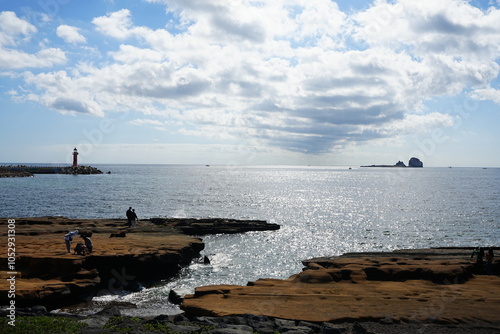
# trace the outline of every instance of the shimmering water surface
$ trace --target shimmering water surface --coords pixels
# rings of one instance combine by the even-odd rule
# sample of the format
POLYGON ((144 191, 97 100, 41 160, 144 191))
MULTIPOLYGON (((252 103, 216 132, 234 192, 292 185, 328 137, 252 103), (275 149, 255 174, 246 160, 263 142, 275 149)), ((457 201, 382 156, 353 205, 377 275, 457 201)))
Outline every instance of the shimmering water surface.
POLYGON ((426 168, 420 169, 290 166, 247 166, 115 165, 95 166, 113 173, 93 176, 39 175, 33 178, 0 179, 0 217, 10 217, 58 215, 82 218, 110 218, 123 217, 128 206, 133 206, 141 218, 158 217, 218 217, 242 219, 259 219, 280 224, 282 228, 277 231, 203 237, 206 247, 202 254, 210 256, 211 265, 204 265, 195 261, 177 277, 136 293, 113 293, 94 298, 94 302, 103 304, 113 301, 133 303, 139 308, 129 310, 129 314, 177 313, 178 309, 167 302, 168 292, 173 289, 182 294, 191 293, 196 286, 211 284, 243 284, 259 278, 286 278, 302 269, 300 260, 319 256, 338 255, 345 252, 383 250, 440 246, 487 246, 500 244, 500 168, 426 168))

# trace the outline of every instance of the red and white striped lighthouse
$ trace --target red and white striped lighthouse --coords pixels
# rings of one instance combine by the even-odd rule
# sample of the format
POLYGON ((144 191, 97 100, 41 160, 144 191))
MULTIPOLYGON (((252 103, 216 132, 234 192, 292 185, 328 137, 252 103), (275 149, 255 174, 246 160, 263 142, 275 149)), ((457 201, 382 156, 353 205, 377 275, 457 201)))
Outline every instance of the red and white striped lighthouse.
POLYGON ((78 166, 77 155, 78 157, 78 152, 76 148, 74 148, 73 153, 73 167, 74 167, 78 166))

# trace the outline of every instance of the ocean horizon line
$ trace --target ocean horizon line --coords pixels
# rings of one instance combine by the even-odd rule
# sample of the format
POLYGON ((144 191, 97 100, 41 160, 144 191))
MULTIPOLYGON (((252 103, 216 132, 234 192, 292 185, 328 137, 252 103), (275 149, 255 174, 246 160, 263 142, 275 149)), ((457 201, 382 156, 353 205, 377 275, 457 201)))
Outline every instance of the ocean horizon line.
MULTIPOLYGON (((374 168, 388 168, 386 167, 379 167, 379 164, 365 164, 361 165, 355 164, 346 164, 332 165, 328 164, 322 165, 310 164, 312 165, 296 164, 243 164, 201 163, 120 163, 91 162, 79 164, 85 166, 183 166, 226 167, 262 167, 271 168, 269 167, 283 168, 302 167, 300 168, 309 167, 336 168, 363 168, 367 167, 374 168), (374 167, 370 166, 372 165, 377 165, 374 167)), ((0 166, 20 165, 35 166, 70 166, 72 163, 56 162, 0 162, 0 166)), ((463 168, 498 169, 500 166, 431 166, 424 165, 424 168, 463 168)))

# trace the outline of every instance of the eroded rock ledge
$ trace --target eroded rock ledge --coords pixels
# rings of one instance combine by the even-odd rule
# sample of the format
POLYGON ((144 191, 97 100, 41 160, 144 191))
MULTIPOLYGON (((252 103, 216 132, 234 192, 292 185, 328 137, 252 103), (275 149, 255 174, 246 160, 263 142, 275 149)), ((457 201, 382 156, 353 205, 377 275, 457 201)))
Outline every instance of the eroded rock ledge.
MULTIPOLYGON (((303 261, 305 267, 303 271, 286 279, 260 279, 245 286, 225 285, 198 287, 194 294, 186 296, 181 307, 188 317, 201 316, 225 316, 249 313, 277 318, 316 322, 386 321, 392 323, 435 320, 450 324, 456 324, 474 321, 484 321, 498 324, 500 311, 500 277, 492 275, 478 275, 471 257, 472 248, 447 248, 439 249, 407 250, 383 253, 352 253, 337 257, 312 259, 303 261)), ((499 274, 499 263, 495 262, 495 274, 499 274)))
MULTIPOLYGON (((148 220, 141 220, 136 229, 128 229, 126 219, 73 219, 62 217, 40 217, 38 218, 15 218, 16 258, 16 306, 43 305, 50 308, 78 302, 80 296, 126 288, 130 290, 138 289, 138 281, 169 277, 196 258, 204 247, 202 240, 186 234, 200 235, 227 230, 233 233, 253 230, 239 220, 212 219, 197 220, 189 219, 165 219, 162 224, 156 224, 148 220), (90 255, 82 256, 67 253, 64 240, 64 234, 73 229, 93 233, 94 250, 90 255), (125 237, 110 238, 110 234, 125 235, 125 237), (197 223, 201 224, 200 230, 196 228, 197 223)), ((9 277, 7 266, 7 257, 3 256, 0 261, 3 270, 0 274, 0 279, 4 280, 9 277)), ((7 296, 8 285, 2 284, 0 288, 0 303, 8 303, 7 296)), ((268 224, 264 221, 255 221, 250 225, 259 230, 264 230, 268 224)), ((7 232, 7 219, 0 219, 0 227, 5 241, 7 232)), ((7 242, 1 242, 0 252, 7 255, 7 242)), ((76 237, 72 243, 72 249, 83 239, 76 237)), ((280 227, 269 223, 269 229, 275 229, 280 227)))

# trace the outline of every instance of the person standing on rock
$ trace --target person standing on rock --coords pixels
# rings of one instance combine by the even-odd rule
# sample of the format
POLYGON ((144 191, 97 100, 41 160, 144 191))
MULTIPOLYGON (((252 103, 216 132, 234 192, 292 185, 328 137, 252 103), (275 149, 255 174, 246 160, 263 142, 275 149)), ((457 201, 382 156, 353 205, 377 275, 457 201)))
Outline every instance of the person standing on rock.
POLYGON ((71 253, 71 242, 75 236, 76 237, 79 233, 78 229, 73 231, 69 232, 65 235, 64 239, 66 244, 67 252, 70 253, 71 253))
POLYGON ((488 251, 486 254, 486 271, 488 275, 493 275, 494 268, 493 267, 494 255, 492 247, 491 249, 490 247, 488 251))
POLYGON ((137 226, 137 224, 138 218, 136 212, 135 214, 135 209, 132 209, 132 223, 131 227, 134 228, 138 227, 137 226))
POLYGON ((471 256, 471 258, 475 255, 477 255, 475 266, 476 274, 483 274, 484 272, 484 260, 485 252, 483 247, 480 247, 476 250, 474 250, 471 256))
POLYGON ((133 214, 132 207, 128 207, 130 208, 126 211, 126 215, 128 222, 128 227, 131 227, 132 226, 133 214))

